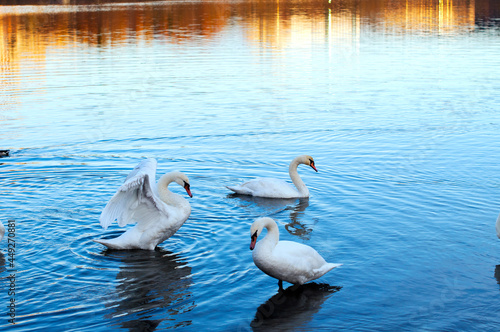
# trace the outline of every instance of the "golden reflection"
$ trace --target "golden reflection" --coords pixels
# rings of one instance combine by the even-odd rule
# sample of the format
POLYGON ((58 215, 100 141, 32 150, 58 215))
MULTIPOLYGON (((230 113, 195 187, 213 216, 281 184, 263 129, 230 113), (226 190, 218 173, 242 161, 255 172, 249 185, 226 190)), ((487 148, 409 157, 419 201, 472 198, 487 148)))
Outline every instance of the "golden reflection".
POLYGON ((159 40, 170 43, 182 43, 194 39, 201 42, 212 39, 231 25, 237 24, 243 26, 247 39, 279 50, 295 44, 305 48, 325 42, 332 47, 343 47, 348 53, 357 52, 359 38, 364 31, 382 29, 399 33, 431 33, 448 34, 466 32, 474 28, 477 15, 485 16, 497 12, 499 6, 488 0, 317 0, 251 0, 231 2, 227 1, 173 2, 154 1, 138 2, 119 0, 112 1, 94 0, 72 0, 46 1, 57 5, 42 6, 35 0, 12 0, 13 5, 21 3, 29 6, 0 6, 0 51, 1 73, 8 73, 11 79, 3 79, 1 89, 13 91, 20 69, 20 63, 25 60, 42 64, 49 50, 86 45, 93 47, 115 47, 137 41, 152 43, 159 40))
POLYGON ((475 20, 475 1, 453 0, 404 0, 406 1, 391 2, 391 6, 387 8, 381 13, 386 29, 392 30, 403 33, 414 32, 447 34, 468 31, 474 28, 475 20))

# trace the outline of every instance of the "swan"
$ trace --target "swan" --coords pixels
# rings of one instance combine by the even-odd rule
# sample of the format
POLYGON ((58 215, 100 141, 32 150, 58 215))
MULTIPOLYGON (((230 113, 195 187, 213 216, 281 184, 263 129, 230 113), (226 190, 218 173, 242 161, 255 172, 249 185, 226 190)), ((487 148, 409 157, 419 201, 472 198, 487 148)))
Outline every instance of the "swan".
POLYGON ((309 197, 309 191, 308 189, 298 174, 297 170, 298 164, 304 164, 310 166, 317 172, 313 158, 307 155, 301 155, 292 160, 289 166, 289 174, 292 181, 296 188, 294 188, 284 181, 279 179, 269 178, 260 178, 254 179, 237 186, 225 186, 229 189, 238 194, 272 198, 304 198, 309 197))
POLYGON ((121 227, 131 223, 137 224, 118 237, 111 239, 95 239, 94 241, 104 245, 111 249, 137 249, 154 250, 157 245, 172 236, 184 223, 190 215, 191 209, 189 202, 183 197, 168 190, 168 185, 173 182, 183 186, 188 195, 192 197, 189 181, 185 174, 175 171, 162 175, 156 185, 155 180, 157 161, 151 157, 139 163, 128 176, 124 183, 106 205, 100 216, 100 224, 105 230, 116 220, 121 227))
POLYGON ((250 250, 254 250, 252 254, 253 260, 256 266, 266 274, 279 280, 278 284, 280 289, 283 289, 282 284, 283 280, 293 284, 301 285, 312 280, 319 278, 331 270, 343 264, 327 263, 316 250, 309 246, 300 243, 289 241, 279 241, 279 231, 276 223, 272 218, 266 217, 255 219, 251 227, 251 239, 250 250), (257 239, 264 228, 268 229, 265 237, 257 243, 257 239))

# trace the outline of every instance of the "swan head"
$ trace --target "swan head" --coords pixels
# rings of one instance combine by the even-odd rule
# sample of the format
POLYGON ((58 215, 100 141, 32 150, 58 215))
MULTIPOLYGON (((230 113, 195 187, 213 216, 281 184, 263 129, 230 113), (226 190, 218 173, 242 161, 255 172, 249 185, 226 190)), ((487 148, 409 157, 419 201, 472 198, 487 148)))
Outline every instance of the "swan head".
POLYGON ((258 236, 259 236, 264 228, 268 226, 269 223, 274 223, 276 222, 272 219, 268 217, 263 217, 255 220, 251 226, 250 235, 251 233, 251 239, 250 250, 254 250, 257 240, 258 236))
POLYGON ((314 169, 317 173, 318 171, 315 166, 314 158, 308 155, 303 155, 298 157, 300 163, 307 165, 314 169))
POLYGON ((192 194, 190 190, 190 185, 188 177, 184 174, 180 172, 172 172, 171 174, 174 182, 175 182, 185 189, 190 198, 191 196, 192 198, 192 194))

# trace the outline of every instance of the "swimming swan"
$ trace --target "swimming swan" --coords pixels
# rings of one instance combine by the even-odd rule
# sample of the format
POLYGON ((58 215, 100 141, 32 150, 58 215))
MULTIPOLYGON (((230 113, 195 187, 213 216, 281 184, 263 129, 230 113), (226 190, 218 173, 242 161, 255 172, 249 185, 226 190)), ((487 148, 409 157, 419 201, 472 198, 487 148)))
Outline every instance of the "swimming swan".
POLYGON ((289 241, 279 241, 279 232, 278 227, 275 221, 268 217, 255 219, 251 227, 251 240, 250 249, 254 250, 252 254, 253 260, 256 266, 266 274, 279 280, 279 288, 282 289, 282 281, 301 285, 312 280, 319 278, 331 270, 342 265, 342 264, 327 263, 316 250, 309 246, 300 243, 289 241), (268 230, 266 236, 256 244, 257 238, 265 227, 268 230))
POLYGON ((190 215, 191 209, 189 202, 183 197, 168 190, 168 184, 175 182, 183 187, 191 198, 189 179, 183 173, 177 172, 171 172, 160 177, 157 185, 155 181, 157 161, 151 158, 141 161, 128 176, 124 183, 106 205, 100 216, 100 224, 105 229, 116 220, 121 227, 131 223, 138 223, 118 237, 111 239, 99 239, 93 240, 112 249, 137 249, 154 250, 157 245, 170 237, 180 228, 190 215))
POLYGON ((309 191, 308 189, 298 174, 297 170, 298 164, 304 164, 310 166, 317 172, 318 172, 315 166, 313 158, 307 155, 301 155, 292 160, 289 166, 289 174, 292 181, 296 188, 294 188, 285 181, 279 179, 269 178, 260 178, 254 179, 237 186, 227 186, 227 188, 238 194, 272 198, 302 198, 309 197, 309 191))

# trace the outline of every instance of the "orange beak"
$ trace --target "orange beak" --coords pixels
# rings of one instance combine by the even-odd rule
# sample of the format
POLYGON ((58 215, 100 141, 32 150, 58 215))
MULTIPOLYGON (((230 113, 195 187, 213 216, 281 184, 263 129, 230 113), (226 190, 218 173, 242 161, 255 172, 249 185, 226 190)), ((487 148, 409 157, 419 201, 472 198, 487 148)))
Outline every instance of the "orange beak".
POLYGON ((185 182, 184 187, 184 188, 189 196, 190 197, 192 198, 193 197, 191 191, 190 192, 190 187, 189 183, 185 182))
POLYGON ((251 249, 252 251, 255 247, 257 239, 257 232, 255 232, 251 237, 250 251, 251 249))

